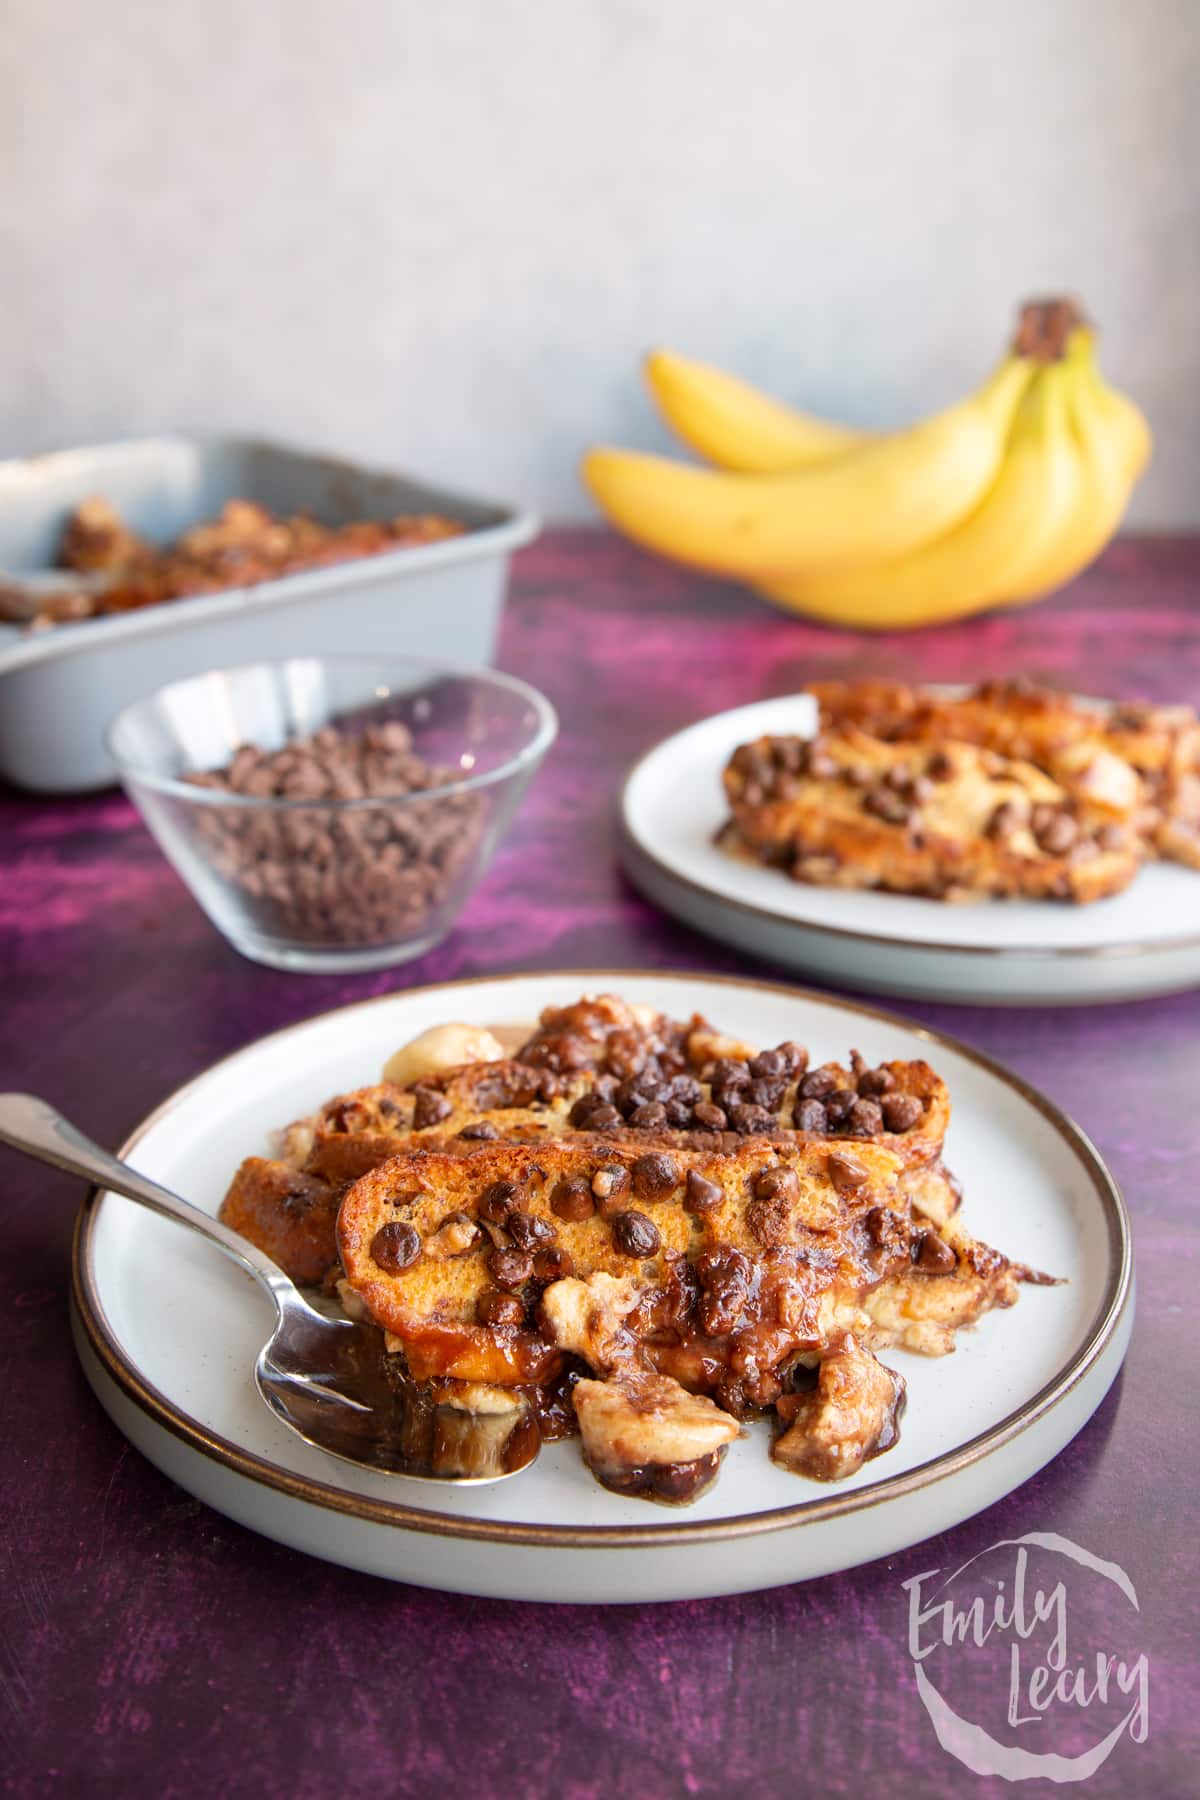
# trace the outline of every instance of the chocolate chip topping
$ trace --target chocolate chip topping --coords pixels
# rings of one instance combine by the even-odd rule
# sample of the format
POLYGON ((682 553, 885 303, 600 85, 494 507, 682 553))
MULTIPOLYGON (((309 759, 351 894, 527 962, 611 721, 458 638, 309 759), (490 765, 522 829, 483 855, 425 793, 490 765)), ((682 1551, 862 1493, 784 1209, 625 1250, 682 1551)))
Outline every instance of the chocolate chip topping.
POLYGON ((555 1236, 554 1227, 545 1219, 532 1213, 514 1212, 508 1216, 507 1229, 515 1246, 524 1250, 531 1250, 551 1242, 555 1236))
POLYGON ((550 1202, 551 1212, 564 1221, 577 1222, 592 1216, 596 1209, 591 1186, 584 1177, 575 1177, 558 1182, 551 1193, 550 1202))
POLYGON ((390 1221, 379 1228, 372 1240, 370 1250, 372 1259, 385 1273, 398 1274, 415 1263, 421 1254, 421 1239, 412 1224, 401 1221, 390 1221))
POLYGON ((610 1216, 621 1207, 630 1190, 631 1182, 629 1169, 619 1164, 612 1164, 599 1169, 592 1178, 591 1189, 602 1216, 610 1216))
POLYGON ((701 1217, 713 1211, 723 1202, 723 1192, 719 1185, 705 1177, 695 1169, 690 1169, 686 1178, 683 1203, 686 1210, 701 1217))
POLYGON ((650 1218, 636 1209, 617 1212, 612 1221, 614 1243, 621 1253, 632 1258, 645 1258, 653 1256, 660 1249, 661 1239, 658 1229, 650 1218))
POLYGON ((536 1281, 546 1284, 568 1277, 573 1273, 574 1265, 571 1257, 567 1251, 558 1246, 548 1246, 535 1251, 533 1265, 533 1276, 536 1281))
POLYGON ((458 1135, 461 1139, 474 1140, 492 1140, 498 1138, 499 1134, 498 1127, 490 1121, 480 1120, 463 1126, 458 1135))
POLYGON ((513 1211, 521 1210, 521 1205, 518 1188, 513 1182, 501 1180, 491 1184, 486 1188, 480 1198, 477 1209, 480 1217, 493 1224, 504 1225, 513 1211))
POLYGON ((912 1254, 913 1263, 922 1273, 942 1275, 950 1273, 956 1267, 957 1259, 954 1252, 936 1232, 928 1231, 921 1234, 914 1242, 912 1254))
POLYGON ((1079 832, 1078 824, 1070 814, 1065 811, 1039 807, 1034 809, 1032 824, 1035 838, 1040 848, 1048 855, 1057 856, 1065 855, 1075 845, 1079 832))
POLYGON ((870 789, 865 793, 862 804, 864 811, 890 824, 899 825, 907 822, 912 812, 912 805, 909 799, 892 788, 880 785, 870 789))
POLYGON ((426 1087, 416 1087, 415 1092, 415 1100, 413 1118, 413 1129, 424 1129, 442 1121, 450 1115, 453 1109, 452 1103, 446 1095, 437 1090, 426 1087))
POLYGON ((510 1291, 518 1288, 531 1278, 533 1270, 533 1259, 526 1251, 517 1249, 501 1249, 493 1248, 487 1259, 488 1270, 497 1287, 510 1291))
POLYGON ((922 1117, 924 1109, 921 1100, 913 1094, 885 1094, 880 1103, 883 1124, 889 1132, 901 1133, 910 1129, 922 1117))
POLYGON ((694 1108, 694 1119, 697 1125, 707 1130, 720 1131, 726 1129, 728 1121, 725 1111, 718 1105, 703 1101, 694 1108))
POLYGON ((651 1152, 637 1159, 632 1165, 631 1177, 634 1194, 640 1199, 649 1200, 663 1197, 671 1192, 679 1184, 680 1176, 677 1164, 671 1156, 663 1152, 651 1152))
POLYGON ((488 1326, 515 1327, 523 1324, 525 1315, 524 1305, 515 1296, 492 1289, 484 1292, 477 1301, 476 1313, 480 1323, 488 1326))
POLYGON ((822 1099, 839 1086, 839 1078, 831 1068, 822 1067, 807 1073, 799 1085, 799 1093, 804 1098, 822 1099))
POLYGON ((831 1182, 838 1193, 847 1196, 858 1192, 869 1182, 869 1171, 858 1159, 846 1152, 835 1151, 830 1153, 827 1162, 827 1171, 831 1182))
POLYGON ((795 1109, 794 1124, 796 1130, 822 1136, 827 1130, 828 1118, 824 1107, 819 1099, 809 1098, 799 1102, 795 1109))
POLYGON ((800 1196, 800 1187, 796 1172, 791 1168, 776 1165, 761 1169, 754 1175, 753 1189, 756 1199, 768 1200, 779 1199, 790 1205, 798 1204, 800 1196))
POLYGON ((865 1137, 877 1135, 883 1129, 883 1117, 881 1107, 875 1100, 867 1098, 858 1098, 848 1109, 844 1122, 844 1127, 851 1135, 865 1137))

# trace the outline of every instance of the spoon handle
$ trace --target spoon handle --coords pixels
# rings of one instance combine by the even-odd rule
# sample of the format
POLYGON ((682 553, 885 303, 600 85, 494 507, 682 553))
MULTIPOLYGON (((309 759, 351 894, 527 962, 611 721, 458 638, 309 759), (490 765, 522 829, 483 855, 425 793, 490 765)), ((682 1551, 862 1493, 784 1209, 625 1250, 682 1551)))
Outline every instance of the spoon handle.
POLYGON ((272 1260, 229 1227, 103 1150, 41 1098, 19 1094, 0 1094, 0 1142, 144 1205, 151 1210, 188 1226, 207 1238, 266 1286, 281 1307, 298 1296, 291 1281, 272 1260))

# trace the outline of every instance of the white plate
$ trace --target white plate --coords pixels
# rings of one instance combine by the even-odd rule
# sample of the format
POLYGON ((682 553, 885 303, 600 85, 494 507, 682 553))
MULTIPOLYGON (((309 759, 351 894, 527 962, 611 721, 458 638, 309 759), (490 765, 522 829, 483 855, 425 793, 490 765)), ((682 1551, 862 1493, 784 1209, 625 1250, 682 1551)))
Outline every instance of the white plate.
POLYGON ((1010 901, 956 906, 909 896, 818 888, 792 882, 781 872, 733 857, 717 848, 713 836, 728 816, 720 774, 735 747, 764 733, 811 733, 816 723, 812 698, 799 695, 765 701, 714 716, 663 741, 638 761, 621 795, 622 858, 632 879, 655 903, 708 934, 758 955, 851 988, 933 999, 994 1004, 1084 1003, 1148 997, 1200 984, 1200 874, 1177 865, 1154 864, 1142 869, 1126 893, 1085 906, 1010 901))
POLYGON ((107 1192, 82 1213, 75 1246, 75 1336, 86 1371, 101 1400, 133 1444, 189 1491, 255 1530, 346 1566, 452 1591, 526 1599, 618 1602, 690 1597, 770 1587, 868 1561, 943 1530, 993 1502, 1039 1469, 1078 1432, 1114 1380, 1133 1318, 1128 1220, 1118 1191, 1086 1138, 1032 1089, 964 1047, 876 1011, 781 987, 679 975, 601 971, 501 978, 412 991, 345 1008, 268 1037, 220 1063, 167 1100, 124 1147, 132 1163, 214 1212, 239 1158, 266 1150, 269 1129, 307 1111, 335 1092, 374 1080, 391 1050, 429 1025, 454 1018, 490 1024, 532 1020, 544 1006, 606 989, 686 1017, 695 1009, 751 1041, 802 1040, 819 1061, 858 1047, 869 1059, 932 1055, 955 1100, 948 1158, 964 1183, 970 1228, 1017 1258, 1070 1278, 1068 1286, 1023 1289, 1018 1312, 988 1314, 947 1360, 886 1353, 910 1384, 900 1444, 836 1487, 807 1482, 771 1464, 765 1424, 732 1446, 716 1488, 681 1513, 606 1493, 585 1472, 576 1440, 547 1447, 531 1471, 491 1488, 441 1491, 347 1467, 287 1434, 257 1398, 250 1369, 273 1319, 269 1300, 202 1239, 107 1192))

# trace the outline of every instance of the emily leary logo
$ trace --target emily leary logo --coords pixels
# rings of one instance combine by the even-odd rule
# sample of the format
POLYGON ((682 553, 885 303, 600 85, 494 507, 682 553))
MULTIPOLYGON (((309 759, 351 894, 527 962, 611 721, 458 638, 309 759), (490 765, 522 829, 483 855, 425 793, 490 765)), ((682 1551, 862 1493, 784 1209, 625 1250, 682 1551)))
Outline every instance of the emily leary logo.
POLYGON ((1124 1735, 1141 1744, 1149 1732, 1149 1663, 1144 1653, 1131 1654, 1128 1640, 1131 1612, 1138 1614, 1137 1596, 1125 1571, 1053 1533, 1034 1533, 991 1546, 952 1572, 928 1571, 903 1582, 909 1600, 908 1641, 919 1693, 943 1748, 979 1776, 995 1775, 1011 1782, 1039 1778, 1065 1784, 1087 1780, 1101 1767, 1124 1735))

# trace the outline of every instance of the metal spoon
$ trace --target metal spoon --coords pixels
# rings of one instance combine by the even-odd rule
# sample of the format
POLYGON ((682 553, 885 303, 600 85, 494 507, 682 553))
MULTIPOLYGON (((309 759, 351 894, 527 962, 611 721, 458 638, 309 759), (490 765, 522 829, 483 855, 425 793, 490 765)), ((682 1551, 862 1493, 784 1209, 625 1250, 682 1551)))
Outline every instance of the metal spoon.
POLYGON ((0 1142, 125 1196, 202 1234, 251 1274, 269 1291, 279 1313, 276 1328, 256 1360, 254 1374, 259 1393, 277 1417, 308 1443, 332 1455, 370 1469, 424 1481, 480 1486, 518 1473, 534 1460, 540 1446, 540 1429, 529 1407, 500 1417, 471 1414, 432 1404, 419 1388, 399 1388, 386 1374, 382 1334, 376 1327, 325 1316, 308 1303, 279 1266, 237 1232, 102 1150, 43 1100, 26 1094, 0 1094, 0 1142))

